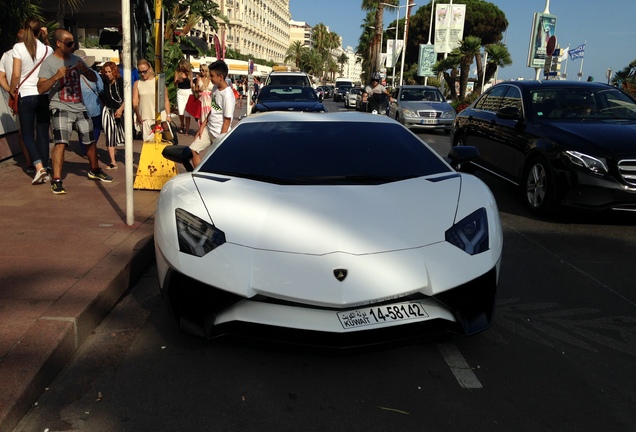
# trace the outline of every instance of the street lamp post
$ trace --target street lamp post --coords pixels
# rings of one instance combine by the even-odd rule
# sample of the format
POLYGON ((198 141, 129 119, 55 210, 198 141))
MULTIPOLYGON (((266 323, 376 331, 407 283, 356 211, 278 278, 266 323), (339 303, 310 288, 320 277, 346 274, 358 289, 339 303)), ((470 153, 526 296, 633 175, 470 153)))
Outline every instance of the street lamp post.
MULTIPOLYGON (((403 82, 404 63, 405 57, 405 53, 407 41, 408 33, 408 26, 411 8, 417 4, 413 3, 407 3, 411 0, 406 0, 407 4, 400 6, 398 6, 386 3, 379 3, 387 7, 395 8, 397 12, 397 19, 396 24, 399 23, 399 9, 403 7, 407 8, 405 19, 404 30, 404 40, 402 50, 401 62, 400 81, 400 86, 402 86, 403 82)), ((397 28, 396 30, 396 46, 397 44, 397 28)), ((394 81, 395 79, 395 71, 394 73, 394 81)), ((394 66, 394 72, 395 70, 395 64, 394 66)))

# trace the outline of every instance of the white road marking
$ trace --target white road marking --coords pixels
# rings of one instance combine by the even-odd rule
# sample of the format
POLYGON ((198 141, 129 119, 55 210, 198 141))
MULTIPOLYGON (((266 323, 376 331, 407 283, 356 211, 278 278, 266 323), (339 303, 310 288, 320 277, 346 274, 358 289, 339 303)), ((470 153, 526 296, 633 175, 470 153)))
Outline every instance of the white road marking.
POLYGON ((482 388, 483 386, 477 378, 472 369, 468 364, 455 345, 448 343, 437 345, 446 362, 462 388, 466 388, 470 389, 475 388, 482 388))

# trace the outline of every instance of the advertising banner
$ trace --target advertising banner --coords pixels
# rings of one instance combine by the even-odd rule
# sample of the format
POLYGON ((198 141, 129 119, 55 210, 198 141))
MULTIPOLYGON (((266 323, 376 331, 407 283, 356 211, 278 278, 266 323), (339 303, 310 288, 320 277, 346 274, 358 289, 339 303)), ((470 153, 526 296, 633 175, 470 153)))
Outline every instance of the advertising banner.
POLYGON ((540 13, 535 13, 534 16, 529 50, 527 66, 534 68, 543 68, 544 66, 547 53, 547 47, 550 37, 555 36, 557 18, 555 15, 540 13))
POLYGON ((450 4, 437 4, 435 14, 435 36, 434 45, 436 53, 450 53, 454 48, 458 47, 463 37, 464 26, 466 11, 466 4, 461 4, 453 5, 450 12, 450 4))
POLYGON ((397 40, 397 46, 395 40, 387 40, 387 51, 386 68, 393 68, 397 64, 397 60, 400 56, 403 45, 403 40, 397 40))
POLYGON ((417 75, 430 77, 435 76, 435 74, 432 69, 436 62, 436 55, 434 45, 430 44, 420 44, 419 49, 418 70, 417 75))

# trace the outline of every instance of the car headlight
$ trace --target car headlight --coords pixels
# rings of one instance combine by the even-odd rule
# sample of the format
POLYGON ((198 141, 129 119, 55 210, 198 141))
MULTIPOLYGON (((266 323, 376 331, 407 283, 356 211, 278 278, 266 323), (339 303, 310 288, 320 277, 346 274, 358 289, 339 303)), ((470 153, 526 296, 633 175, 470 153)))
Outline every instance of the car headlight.
POLYGON ((451 119, 455 117, 456 113, 453 109, 452 111, 449 111, 443 112, 441 117, 446 119, 451 118, 451 119))
POLYGON ((485 208, 480 208, 457 223, 447 230, 445 234, 446 241, 461 249, 472 256, 488 250, 489 244, 487 213, 485 208))
POLYGON ((402 111, 404 116, 411 117, 418 117, 418 114, 415 112, 409 109, 404 108, 402 111))
POLYGON ((588 170, 595 174, 603 175, 608 173, 608 170, 605 158, 598 158, 594 157, 575 151, 565 151, 564 153, 568 160, 574 165, 588 170))
POLYGON ((175 211, 179 246, 179 250, 184 253, 200 257, 220 246, 226 241, 224 232, 218 229, 213 225, 190 213, 178 207, 175 211))

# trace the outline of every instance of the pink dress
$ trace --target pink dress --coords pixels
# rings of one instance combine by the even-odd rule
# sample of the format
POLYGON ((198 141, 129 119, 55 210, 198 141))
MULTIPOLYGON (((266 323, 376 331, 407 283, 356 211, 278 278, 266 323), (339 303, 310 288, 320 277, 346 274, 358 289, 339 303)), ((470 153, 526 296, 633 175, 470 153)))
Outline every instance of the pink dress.
POLYGON ((199 99, 201 103, 201 117, 199 120, 200 122, 207 117, 211 110, 211 93, 214 86, 211 81, 208 83, 207 88, 203 88, 205 84, 201 78, 199 81, 199 99))

